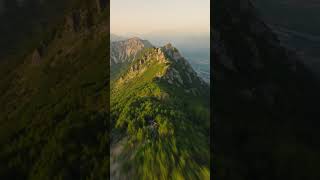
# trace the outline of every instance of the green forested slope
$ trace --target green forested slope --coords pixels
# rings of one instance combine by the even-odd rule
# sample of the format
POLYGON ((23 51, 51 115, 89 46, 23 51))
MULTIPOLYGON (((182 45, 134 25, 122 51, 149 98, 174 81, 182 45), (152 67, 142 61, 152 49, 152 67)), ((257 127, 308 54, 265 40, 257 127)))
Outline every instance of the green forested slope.
POLYGON ((186 60, 182 58, 174 61, 173 57, 165 53, 172 51, 178 51, 174 48, 167 50, 163 47, 161 48, 147 48, 141 52, 139 56, 131 63, 127 69, 111 87, 111 123, 112 131, 111 136, 112 140, 111 149, 111 177, 116 178, 118 177, 134 179, 209 179, 210 175, 209 168, 210 161, 209 136, 210 119, 209 102, 209 87, 202 82, 195 74, 188 74, 183 72, 191 65, 186 65, 186 60), (165 78, 174 71, 178 72, 183 82, 182 84, 175 78, 177 74, 171 77, 172 83, 168 82, 170 78, 165 78), (192 76, 193 82, 187 82, 188 75, 192 76), (187 89, 195 89, 195 94, 187 89))
MULTIPOLYGON (((35 50, 18 57, 12 56, 12 66, 2 64, 2 68, 6 70, 0 81, 0 104, 1 108, 0 119, 0 177, 5 179, 96 179, 109 177, 109 151, 108 130, 109 126, 108 101, 109 76, 108 72, 107 55, 108 51, 107 44, 109 40, 108 30, 107 12, 98 13, 89 7, 80 5, 78 9, 69 11, 65 14, 66 18, 71 13, 85 12, 94 16, 92 23, 88 26, 79 25, 77 31, 66 29, 63 22, 56 26, 56 34, 48 40, 45 46, 41 46, 41 53, 38 47, 34 47, 35 50)), ((80 21, 84 20, 89 18, 84 16, 80 21)))

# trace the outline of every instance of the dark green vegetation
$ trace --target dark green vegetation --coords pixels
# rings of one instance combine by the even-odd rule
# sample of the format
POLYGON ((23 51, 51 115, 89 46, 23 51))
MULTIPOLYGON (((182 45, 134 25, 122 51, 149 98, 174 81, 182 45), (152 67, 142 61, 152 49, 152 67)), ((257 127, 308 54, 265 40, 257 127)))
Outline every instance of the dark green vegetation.
POLYGON ((213 107, 214 121, 214 145, 213 160, 215 167, 214 175, 219 179, 244 179, 254 179, 258 180, 267 179, 290 179, 294 180, 303 179, 311 180, 320 178, 319 169, 320 165, 319 154, 319 105, 320 99, 319 82, 312 73, 308 71, 296 56, 282 47, 270 28, 266 27, 252 8, 245 8, 246 0, 227 0, 223 1, 216 1, 213 11, 214 15, 213 51, 212 56, 215 60, 213 65, 214 69, 213 107))
MULTIPOLYGON (((197 77, 192 77, 193 83, 188 83, 184 68, 188 66, 184 64, 185 59, 180 59, 176 61, 166 54, 164 46, 161 51, 156 48, 147 48, 141 51, 135 60, 128 65, 121 65, 122 72, 115 77, 111 86, 111 125, 112 129, 111 138, 111 177, 116 178, 120 177, 131 179, 210 179, 210 153, 209 143, 210 121, 209 86, 201 83, 197 77), (171 85, 167 80, 163 78, 168 72, 170 68, 175 68, 185 83, 182 85, 177 85, 174 81, 171 85), (198 94, 187 93, 188 88, 195 88, 198 94), (162 51, 165 55, 161 56, 162 51)), ((173 51, 178 52, 174 47, 173 51)))
MULTIPOLYGON (((108 89, 109 79, 107 59, 108 48, 106 48, 109 41, 107 12, 103 11, 99 13, 96 7, 95 1, 77 1, 69 6, 65 6, 59 1, 54 1, 58 4, 65 7, 65 14, 59 14, 62 20, 72 14, 76 18, 78 11, 85 15, 77 23, 75 18, 71 18, 74 23, 70 30, 66 29, 64 22, 60 21, 49 31, 41 31, 30 37, 22 35, 29 45, 23 44, 24 50, 16 51, 16 55, 7 56, 1 64, 0 97, 0 179, 107 179, 109 175, 109 136, 108 89), (37 41, 36 35, 41 41, 37 41)), ((45 5, 49 8, 52 4, 45 1, 45 5)), ((22 29, 29 27, 27 23, 22 29)), ((51 18, 55 15, 47 15, 51 18)), ((34 21, 38 20, 30 17, 34 21)))

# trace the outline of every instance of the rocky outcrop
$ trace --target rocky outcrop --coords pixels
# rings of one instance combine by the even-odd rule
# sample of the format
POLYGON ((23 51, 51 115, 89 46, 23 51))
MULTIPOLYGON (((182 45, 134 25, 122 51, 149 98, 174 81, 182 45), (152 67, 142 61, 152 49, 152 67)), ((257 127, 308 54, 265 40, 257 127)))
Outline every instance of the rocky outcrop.
POLYGON ((40 52, 38 48, 37 48, 33 51, 32 56, 31 62, 33 65, 37 65, 41 63, 41 56, 40 52))
MULTIPOLYGON (((127 82, 131 79, 141 75, 147 70, 157 65, 162 65, 163 68, 158 68, 158 72, 153 75, 155 80, 165 82, 172 86, 184 88, 186 93, 197 95, 202 91, 198 89, 209 86, 200 78, 187 61, 187 60, 182 57, 178 50, 169 43, 163 47, 157 48, 153 47, 140 54, 138 58, 133 58, 133 64, 130 65, 128 72, 124 75, 120 77, 119 83, 121 84, 127 82), (198 87, 195 90, 194 87, 198 87)), ((130 41, 137 41, 135 38, 130 41)), ((128 54, 133 51, 128 51, 127 55, 128 54)), ((144 47, 138 46, 139 49, 144 47)), ((141 43, 136 44, 141 46, 141 43)))
POLYGON ((42 61, 43 57, 46 52, 47 47, 48 45, 46 43, 42 42, 40 46, 34 49, 31 56, 31 64, 36 65, 40 64, 42 61))
POLYGON ((110 47, 111 52, 110 55, 110 65, 119 64, 127 62, 132 62, 135 58, 138 53, 145 48, 149 48, 153 47, 150 42, 149 42, 136 37, 121 41, 119 41, 111 42, 110 47))
POLYGON ((161 49, 168 60, 171 64, 163 78, 167 80, 170 84, 174 84, 178 86, 179 87, 186 87, 184 88, 195 86, 195 84, 200 87, 207 84, 197 75, 197 74, 187 60, 180 54, 178 50, 169 43, 163 47, 161 49))

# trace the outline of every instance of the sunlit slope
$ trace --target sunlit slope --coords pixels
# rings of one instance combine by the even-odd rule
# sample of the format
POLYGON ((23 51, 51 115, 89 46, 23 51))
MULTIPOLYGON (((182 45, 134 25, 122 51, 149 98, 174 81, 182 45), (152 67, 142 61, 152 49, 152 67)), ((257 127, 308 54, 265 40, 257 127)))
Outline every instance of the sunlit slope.
POLYGON ((180 54, 177 49, 169 44, 160 48, 147 48, 143 50, 120 76, 111 87, 111 124, 112 128, 111 161, 111 177, 117 178, 150 179, 180 179, 209 179, 210 174, 209 169, 209 128, 210 124, 209 115, 209 87, 196 74, 188 63, 180 54))

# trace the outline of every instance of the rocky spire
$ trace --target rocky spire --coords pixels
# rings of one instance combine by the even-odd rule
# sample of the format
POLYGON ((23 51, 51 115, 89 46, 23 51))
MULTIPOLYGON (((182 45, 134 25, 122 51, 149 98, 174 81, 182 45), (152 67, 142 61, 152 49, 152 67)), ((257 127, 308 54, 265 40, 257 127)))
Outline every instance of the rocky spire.
POLYGON ((41 60, 41 53, 39 48, 37 48, 33 51, 32 56, 32 64, 35 65, 40 64, 41 60))

